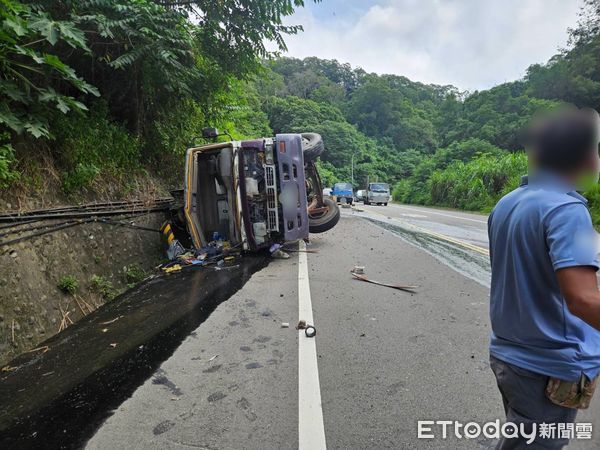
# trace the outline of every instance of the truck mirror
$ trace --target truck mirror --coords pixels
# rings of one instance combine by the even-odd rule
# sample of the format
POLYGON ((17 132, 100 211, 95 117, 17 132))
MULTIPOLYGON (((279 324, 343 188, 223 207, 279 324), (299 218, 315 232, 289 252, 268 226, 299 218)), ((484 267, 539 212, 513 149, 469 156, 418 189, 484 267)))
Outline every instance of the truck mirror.
POLYGON ((217 129, 213 127, 207 127, 202 129, 202 137, 205 138, 216 138, 219 134, 217 129))

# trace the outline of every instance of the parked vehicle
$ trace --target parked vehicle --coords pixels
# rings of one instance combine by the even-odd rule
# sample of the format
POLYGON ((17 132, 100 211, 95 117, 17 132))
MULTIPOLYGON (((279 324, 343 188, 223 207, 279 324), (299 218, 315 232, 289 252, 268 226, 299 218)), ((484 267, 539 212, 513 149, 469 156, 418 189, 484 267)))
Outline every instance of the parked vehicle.
POLYGON ((354 199, 352 183, 342 182, 341 183, 337 183, 333 186, 331 195, 336 198, 338 203, 345 203, 352 204, 354 199))
POLYGON ((359 202, 364 201, 364 198, 365 190, 357 190, 355 196, 355 201, 359 202))
POLYGON ((366 190, 364 194, 364 204, 367 205, 374 204, 387 206, 387 205, 391 198, 390 193, 389 185, 386 183, 380 183, 377 182, 373 183, 369 183, 366 190))
POLYGON ((332 189, 330 188, 323 188, 323 189, 322 193, 324 197, 331 197, 332 189))
POLYGON ((294 241, 307 238, 310 232, 317 233, 329 230, 338 222, 340 215, 339 208, 332 200, 322 197, 323 190, 315 162, 324 149, 321 137, 313 132, 302 134, 278 134, 273 138, 216 143, 194 147, 187 149, 183 209, 186 227, 193 245, 197 249, 204 248, 217 237, 245 250, 254 251, 269 247, 273 244, 294 241))

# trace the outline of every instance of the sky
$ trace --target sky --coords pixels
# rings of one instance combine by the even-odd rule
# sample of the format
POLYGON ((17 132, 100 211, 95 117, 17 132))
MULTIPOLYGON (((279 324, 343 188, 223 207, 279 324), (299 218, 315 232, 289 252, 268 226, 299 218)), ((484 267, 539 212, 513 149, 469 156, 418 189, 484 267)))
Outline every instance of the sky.
POLYGON ((560 49, 567 45, 568 36, 567 29, 576 25, 578 12, 583 0, 325 0, 316 4, 310 0, 306 0, 306 6, 284 20, 286 24, 302 24, 305 32, 285 38, 289 49, 285 56, 301 58, 312 56, 346 62, 370 72, 404 75, 415 81, 439 84, 450 84, 469 91, 485 89, 504 82, 523 78, 528 66, 535 63, 544 63, 560 49))

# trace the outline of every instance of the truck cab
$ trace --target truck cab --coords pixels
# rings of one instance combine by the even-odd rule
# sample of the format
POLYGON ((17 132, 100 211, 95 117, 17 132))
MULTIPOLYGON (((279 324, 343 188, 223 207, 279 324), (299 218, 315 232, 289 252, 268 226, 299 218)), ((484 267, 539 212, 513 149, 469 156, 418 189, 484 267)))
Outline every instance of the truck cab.
POLYGON ((387 206, 387 205, 391 198, 389 185, 386 183, 375 182, 373 183, 368 183, 367 188, 364 193, 364 204, 367 205, 374 204, 387 206))
POLYGON ((282 244, 308 238, 309 234, 324 232, 332 228, 338 222, 340 215, 338 207, 331 199, 323 198, 321 181, 317 171, 315 161, 323 147, 321 137, 314 133, 299 134, 278 134, 274 137, 242 141, 233 141, 196 146, 188 149, 186 155, 184 188, 183 219, 192 247, 198 250, 208 247, 219 241, 227 242, 229 246, 247 251, 257 251, 270 248, 275 244, 282 244))
POLYGON ((240 245, 243 249, 255 251, 269 246, 276 242, 287 242, 307 238, 309 231, 306 186, 301 136, 297 134, 279 134, 274 138, 212 144, 188 149, 186 163, 184 211, 188 229, 195 248, 206 247, 215 235, 225 237, 232 246, 240 245))
POLYGON ((347 182, 341 182, 335 184, 332 189, 331 196, 336 198, 338 203, 343 203, 352 204, 354 199, 353 188, 352 184, 347 182))

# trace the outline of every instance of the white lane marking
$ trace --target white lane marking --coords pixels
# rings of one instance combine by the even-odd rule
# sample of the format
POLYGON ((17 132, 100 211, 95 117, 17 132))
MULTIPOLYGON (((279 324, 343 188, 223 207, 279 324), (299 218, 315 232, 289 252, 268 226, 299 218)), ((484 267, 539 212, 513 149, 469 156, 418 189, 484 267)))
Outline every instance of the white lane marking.
POLYGON ((403 205, 398 205, 396 204, 392 206, 402 209, 405 209, 413 211, 417 211, 422 213, 424 212, 441 216, 463 220, 468 221, 487 224, 487 220, 472 219, 467 217, 452 215, 430 210, 431 209, 422 209, 407 207, 403 205))
MULTIPOLYGON (((321 399, 316 348, 316 337, 310 338, 306 337, 304 330, 299 330, 298 334, 299 350, 299 387, 298 391, 299 399, 298 403, 299 407, 299 449, 315 450, 326 449, 326 444, 321 399)), ((309 281, 307 255, 304 251, 306 247, 304 241, 300 241, 299 249, 298 278, 299 318, 306 321, 309 325, 314 325, 309 281)))

